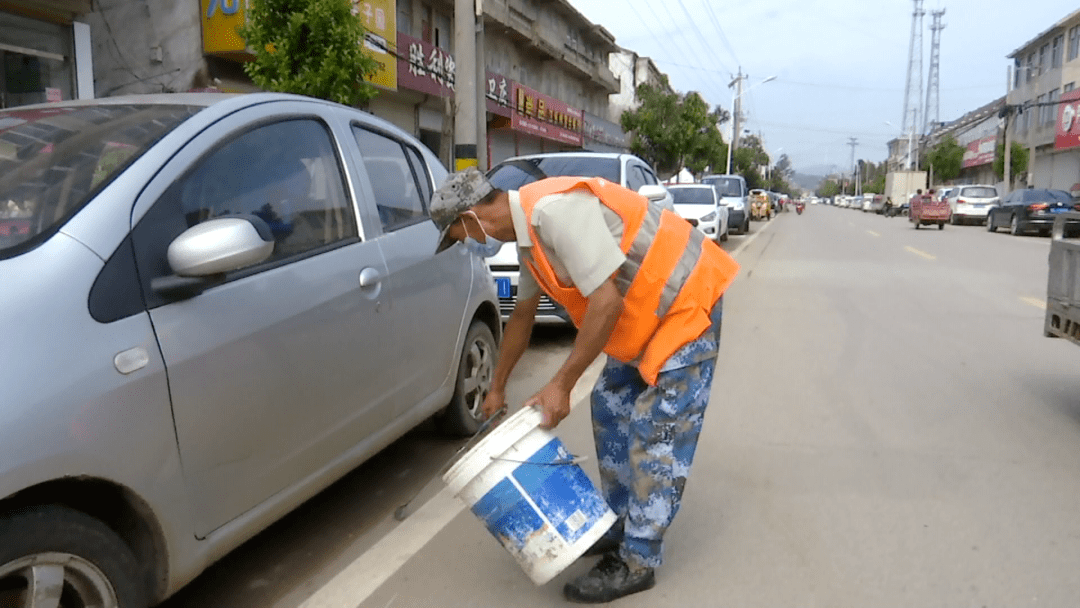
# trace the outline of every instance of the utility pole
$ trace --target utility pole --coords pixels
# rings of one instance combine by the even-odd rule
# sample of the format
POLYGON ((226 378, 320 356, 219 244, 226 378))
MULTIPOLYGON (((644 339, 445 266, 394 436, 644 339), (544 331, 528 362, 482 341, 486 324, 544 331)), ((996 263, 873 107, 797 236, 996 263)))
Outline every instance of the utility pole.
POLYGON ((846 145, 851 146, 851 158, 852 174, 855 181, 855 186, 852 192, 857 195, 859 193, 858 186, 858 179, 855 162, 855 149, 858 144, 857 138, 851 137, 846 145))
POLYGON ((476 81, 476 116, 478 152, 477 159, 480 170, 486 172, 490 164, 488 156, 486 108, 486 73, 485 50, 485 38, 483 4, 483 0, 475 0, 476 25, 475 29, 476 81))
POLYGON ((728 87, 736 87, 736 94, 733 106, 733 124, 734 128, 732 138, 731 145, 733 149, 738 149, 740 141, 741 127, 741 107, 742 83, 747 77, 742 74, 740 66, 738 75, 728 87))
POLYGON ((1002 111, 1004 120, 1004 144, 1005 148, 1003 152, 1004 162, 1003 178, 1005 186, 1005 195, 1012 191, 1011 166, 1011 154, 1010 119, 1013 109, 1008 103, 1008 99, 1007 95, 1011 88, 1013 80, 1012 65, 1007 70, 1007 93, 1005 106, 1002 111))
POLYGON ((455 78, 454 155, 454 171, 461 171, 469 167, 476 167, 478 163, 477 146, 478 129, 477 124, 477 100, 476 8, 473 0, 455 0, 454 11, 455 52, 457 68, 455 78))

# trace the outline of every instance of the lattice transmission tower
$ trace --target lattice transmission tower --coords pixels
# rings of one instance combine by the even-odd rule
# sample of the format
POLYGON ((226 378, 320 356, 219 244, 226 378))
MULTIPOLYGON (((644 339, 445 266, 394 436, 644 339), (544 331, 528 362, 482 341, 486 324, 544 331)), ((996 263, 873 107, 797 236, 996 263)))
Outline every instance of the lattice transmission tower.
POLYGON ((909 49, 909 60, 905 90, 904 113, 902 121, 902 131, 906 137, 910 137, 919 123, 920 107, 922 100, 922 60, 923 56, 922 31, 922 19, 925 13, 923 9, 923 0, 913 0, 914 8, 909 49))
POLYGON ((940 42, 941 32, 946 26, 940 21, 947 10, 943 8, 938 11, 931 11, 932 21, 930 28, 932 35, 926 101, 922 133, 928 133, 939 121, 939 115, 940 105, 939 100, 940 78, 940 42))

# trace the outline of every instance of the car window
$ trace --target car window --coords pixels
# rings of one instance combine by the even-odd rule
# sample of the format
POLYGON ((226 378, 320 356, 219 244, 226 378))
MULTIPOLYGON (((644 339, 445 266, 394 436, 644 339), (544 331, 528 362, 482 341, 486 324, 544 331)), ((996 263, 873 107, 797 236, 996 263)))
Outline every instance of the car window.
POLYGON ((189 227, 205 220, 228 215, 245 214, 255 215, 268 223, 276 243, 270 262, 303 253, 357 235, 354 215, 346 197, 341 169, 327 128, 320 122, 308 119, 294 119, 260 126, 233 138, 204 158, 179 183, 180 205, 189 227))
POLYGON ((992 198, 997 196, 995 188, 984 187, 966 187, 960 190, 959 196, 978 198, 992 198))
POLYGON ((703 183, 707 183, 713 185, 720 197, 739 197, 744 195, 742 181, 736 178, 715 177, 703 179, 703 183))
POLYGON ((646 167, 642 167, 646 183, 650 185, 656 185, 660 184, 660 181, 655 174, 650 168, 646 167))
POLYGON ((635 163, 631 163, 627 168, 627 178, 626 187, 637 192, 642 186, 646 184, 645 176, 641 166, 635 163))
POLYGON ((363 161, 369 177, 379 215, 384 231, 390 232, 428 219, 427 204, 431 194, 419 182, 413 168, 418 160, 417 155, 410 161, 406 146, 399 140, 377 132, 354 125, 353 132, 363 156, 363 161))
POLYGON ((669 187, 668 190, 672 195, 675 204, 707 204, 711 205, 715 204, 715 192, 710 188, 699 188, 669 187))
POLYGON ((617 158, 568 155, 549 156, 509 159, 498 164, 488 172, 487 177, 494 187, 504 190, 517 190, 523 185, 548 177, 564 176, 600 177, 615 183, 621 183, 620 162, 617 158))
POLYGON ((422 201, 426 209, 430 202, 433 193, 431 180, 427 168, 419 151, 410 146, 406 145, 405 150, 412 170, 417 180, 422 201))
POLYGON ((168 132, 201 109, 193 106, 163 105, 113 105, 0 112, 0 189, 4 199, 0 204, 0 258, 17 255, 34 247, 47 239, 121 172, 168 132))

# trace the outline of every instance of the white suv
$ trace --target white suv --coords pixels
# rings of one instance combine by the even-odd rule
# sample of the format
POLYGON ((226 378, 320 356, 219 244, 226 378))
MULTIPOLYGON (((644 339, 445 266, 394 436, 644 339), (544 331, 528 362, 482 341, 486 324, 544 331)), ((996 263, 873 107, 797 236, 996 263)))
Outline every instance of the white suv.
POLYGON ((974 220, 981 224, 985 224, 989 210, 994 205, 999 204, 999 196, 994 185, 968 185, 952 188, 947 195, 947 201, 951 210, 950 224, 962 224, 969 220, 974 220))
MULTIPOLYGON (((519 156, 506 159, 494 166, 486 175, 494 187, 504 190, 517 190, 523 185, 546 177, 567 176, 600 177, 638 192, 669 210, 675 211, 673 197, 662 184, 654 171, 645 161, 633 154, 588 152, 558 152, 519 156)), ((502 319, 507 319, 515 304, 520 269, 516 244, 508 243, 497 255, 487 260, 497 285, 502 319)), ((542 324, 561 324, 571 322, 565 310, 542 294, 535 321, 542 324)))

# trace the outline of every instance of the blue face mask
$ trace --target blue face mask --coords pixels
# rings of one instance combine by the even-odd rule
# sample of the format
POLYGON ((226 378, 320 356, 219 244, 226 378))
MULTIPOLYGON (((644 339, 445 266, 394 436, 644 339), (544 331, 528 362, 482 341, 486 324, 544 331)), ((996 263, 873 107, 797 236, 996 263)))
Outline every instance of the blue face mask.
POLYGON ((468 236, 467 226, 462 218, 462 222, 467 235, 463 242, 464 246, 475 255, 484 258, 489 258, 495 256, 500 250, 504 243, 488 235, 477 218, 477 222, 486 237, 485 242, 482 243, 468 236))

